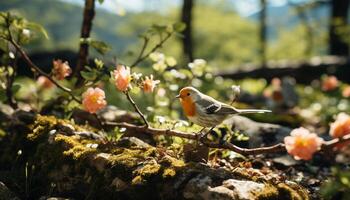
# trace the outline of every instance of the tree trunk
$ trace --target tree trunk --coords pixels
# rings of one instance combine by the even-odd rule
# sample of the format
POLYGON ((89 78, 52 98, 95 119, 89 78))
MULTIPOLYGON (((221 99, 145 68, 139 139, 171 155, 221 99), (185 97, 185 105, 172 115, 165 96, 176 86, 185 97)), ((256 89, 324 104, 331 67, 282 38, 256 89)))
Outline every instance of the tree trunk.
POLYGON ((266 0, 260 0, 261 11, 260 14, 260 29, 259 33, 260 45, 260 56, 262 68, 266 66, 266 0))
POLYGON ((193 49, 192 30, 192 16, 193 0, 184 0, 183 3, 181 19, 182 22, 186 24, 186 28, 185 29, 182 33, 184 37, 183 37, 182 41, 183 47, 183 51, 186 62, 192 62, 194 58, 193 57, 193 49))
POLYGON ((349 52, 349 47, 348 45, 345 41, 344 42, 339 34, 337 34, 337 30, 340 28, 345 28, 347 25, 348 7, 349 9, 350 0, 331 0, 331 10, 329 34, 329 52, 331 55, 335 55, 348 56, 349 52))
MULTIPOLYGON (((92 28, 92 22, 95 15, 95 0, 85 0, 85 4, 83 16, 83 21, 81 29, 81 34, 80 38, 82 39, 86 39, 90 37, 90 33, 92 28)), ((74 73, 75 77, 78 77, 77 85, 80 85, 82 82, 82 78, 80 74, 80 73, 84 68, 84 66, 88 64, 89 46, 87 43, 80 43, 80 47, 79 49, 77 65, 74 73)))

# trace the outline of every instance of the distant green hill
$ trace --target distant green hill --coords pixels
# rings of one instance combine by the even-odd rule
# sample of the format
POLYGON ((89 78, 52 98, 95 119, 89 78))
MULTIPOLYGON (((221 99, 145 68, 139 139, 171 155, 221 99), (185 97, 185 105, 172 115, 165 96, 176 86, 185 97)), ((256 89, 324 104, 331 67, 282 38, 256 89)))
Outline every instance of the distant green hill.
MULTIPOLYGON (((194 47, 194 54, 196 58, 203 58, 207 60, 216 68, 220 68, 248 62, 256 62, 258 57, 258 27, 256 22, 241 17, 234 10, 215 3, 209 4, 202 3, 195 4, 194 13, 193 29, 194 47)), ((28 47, 31 52, 38 52, 66 50, 70 50, 77 51, 83 11, 81 6, 55 0, 12 0, 0 2, 0 10, 3 11, 11 10, 20 14, 32 21, 42 24, 47 30, 51 40, 38 39, 28 47)), ((118 59, 126 63, 130 63, 128 51, 138 52, 141 46, 139 41, 137 35, 153 24, 159 24, 172 23, 178 20, 180 9, 175 8, 166 13, 152 12, 128 13, 122 17, 103 10, 97 10, 93 26, 92 37, 96 39, 105 41, 113 48, 112 55, 116 55, 118 59)), ((182 53, 180 39, 175 37, 168 42, 161 51, 178 59, 181 59, 182 53)), ((278 48, 279 57, 288 57, 290 52, 285 54, 278 48)))
MULTIPOLYGON (((4 1, 0 3, 0 10, 5 11, 10 10, 20 14, 30 20, 42 24, 47 30, 49 34, 50 40, 36 40, 36 42, 29 47, 33 51, 39 51, 63 49, 77 50, 82 19, 83 8, 79 6, 54 0, 12 0, 10 1, 4 1)), ((118 26, 128 19, 128 16, 124 17, 120 17, 98 9, 96 16, 92 33, 93 37, 102 39, 119 49, 122 49, 131 42, 130 38, 126 38, 118 36, 118 26)))

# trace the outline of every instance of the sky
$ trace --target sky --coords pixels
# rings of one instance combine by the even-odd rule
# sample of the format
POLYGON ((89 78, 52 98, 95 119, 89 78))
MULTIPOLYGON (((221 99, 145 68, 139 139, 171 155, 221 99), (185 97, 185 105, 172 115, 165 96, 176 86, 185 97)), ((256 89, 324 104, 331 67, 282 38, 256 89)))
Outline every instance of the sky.
MULTIPOLYGON (((119 15, 124 15, 127 11, 135 12, 139 12, 145 10, 158 10, 171 7, 177 6, 182 4, 182 0, 104 0, 104 4, 96 6, 101 7, 113 13, 114 12, 119 15)), ((239 14, 243 16, 248 16, 258 11, 259 9, 259 0, 219 0, 224 1, 231 2, 234 6, 239 14)), ((279 6, 287 4, 287 0, 269 0, 269 4, 272 6, 279 6)), ((83 4, 84 0, 61 0, 64 1, 69 2, 77 4, 83 4)), ((306 1, 304 0, 292 0, 295 2, 306 1)))

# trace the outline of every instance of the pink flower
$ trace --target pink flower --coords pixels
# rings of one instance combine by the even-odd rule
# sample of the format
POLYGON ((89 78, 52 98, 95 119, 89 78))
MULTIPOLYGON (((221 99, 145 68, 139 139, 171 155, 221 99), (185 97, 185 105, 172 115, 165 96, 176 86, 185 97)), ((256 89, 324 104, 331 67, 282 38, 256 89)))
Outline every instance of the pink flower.
POLYGON ((130 69, 129 67, 125 67, 124 65, 118 65, 116 70, 114 70, 114 72, 115 86, 116 86, 118 90, 123 91, 127 90, 128 87, 131 80, 130 69))
POLYGON ((37 82, 39 85, 40 86, 44 88, 49 89, 53 87, 54 85, 54 83, 48 79, 48 78, 44 76, 40 76, 37 80, 37 82))
MULTIPOLYGON (((344 113, 339 113, 336 118, 335 122, 333 122, 330 126, 330 134, 333 138, 337 138, 342 137, 348 134, 350 134, 350 116, 344 113)), ((338 149, 341 149, 349 145, 350 143, 350 142, 347 142, 339 144, 335 147, 338 149)))
POLYGON ((53 73, 54 77, 58 80, 62 80, 66 77, 70 75, 72 71, 67 61, 63 62, 59 59, 57 60, 53 60, 53 73))
POLYGON ((342 91, 342 96, 345 98, 349 98, 350 96, 350 86, 346 86, 342 91))
POLYGON ((83 100, 82 102, 84 109, 91 113, 95 113, 99 110, 105 107, 107 103, 105 100, 105 92, 99 88, 93 88, 89 87, 83 94, 83 100))
POLYGON ((146 76, 144 81, 142 83, 144 92, 146 93, 150 93, 153 92, 154 89, 156 85, 160 83, 160 81, 158 80, 153 80, 153 75, 150 75, 150 79, 148 76, 146 76))
POLYGON ((284 142, 286 146, 286 149, 289 154, 293 155, 296 160, 310 160, 315 152, 317 152, 320 148, 323 142, 323 139, 319 137, 314 133, 310 133, 310 131, 302 127, 301 127, 291 131, 291 136, 288 136, 284 138, 284 142))
POLYGON ((322 80, 322 90, 325 91, 330 91, 336 89, 338 86, 338 79, 334 76, 328 76, 322 80))

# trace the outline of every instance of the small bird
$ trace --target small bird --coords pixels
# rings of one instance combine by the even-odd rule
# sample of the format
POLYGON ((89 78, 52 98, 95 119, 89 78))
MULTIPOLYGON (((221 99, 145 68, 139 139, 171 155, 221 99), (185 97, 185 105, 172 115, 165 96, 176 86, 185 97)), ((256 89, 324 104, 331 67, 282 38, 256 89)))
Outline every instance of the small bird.
POLYGON ((203 129, 207 127, 214 127, 220 124, 229 116, 233 114, 259 113, 267 113, 271 112, 270 110, 252 109, 237 109, 229 105, 216 100, 213 98, 202 93, 196 89, 192 87, 183 87, 175 98, 179 98, 183 109, 185 114, 190 121, 194 123, 203 127, 203 129))

